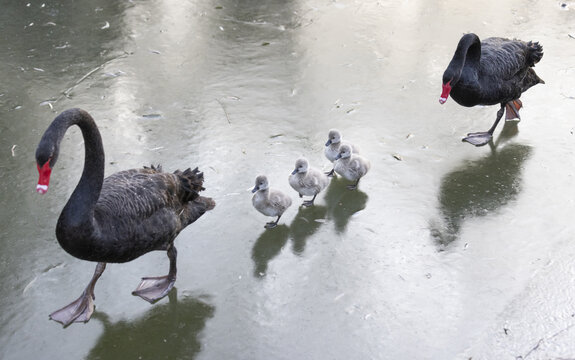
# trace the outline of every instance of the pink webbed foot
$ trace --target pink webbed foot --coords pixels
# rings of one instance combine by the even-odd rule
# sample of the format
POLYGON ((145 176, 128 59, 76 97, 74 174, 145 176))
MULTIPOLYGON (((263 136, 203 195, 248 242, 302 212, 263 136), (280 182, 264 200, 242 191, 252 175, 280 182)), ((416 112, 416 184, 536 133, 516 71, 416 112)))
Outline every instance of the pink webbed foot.
POLYGON ((156 277, 144 277, 139 285, 136 290, 132 292, 133 295, 138 296, 147 301, 151 303, 154 303, 166 296, 173 287, 175 283, 176 278, 171 276, 167 275, 166 276, 156 277))

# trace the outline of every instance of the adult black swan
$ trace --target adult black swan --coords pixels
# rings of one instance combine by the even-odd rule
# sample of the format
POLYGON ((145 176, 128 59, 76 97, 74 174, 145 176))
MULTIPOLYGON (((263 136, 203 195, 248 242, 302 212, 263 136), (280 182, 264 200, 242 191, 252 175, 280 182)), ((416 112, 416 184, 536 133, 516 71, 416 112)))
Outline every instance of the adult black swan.
POLYGON ((92 315, 95 283, 104 271, 107 263, 119 263, 128 262, 146 253, 156 250, 166 250, 170 263, 169 272, 167 276, 144 278, 133 293, 152 303, 164 297, 173 286, 176 279, 176 250, 173 243, 179 232, 202 216, 205 212, 214 208, 215 202, 210 198, 201 196, 197 193, 203 189, 203 174, 197 169, 164 173, 159 166, 147 168, 120 171, 104 179, 104 152, 100 134, 92 117, 85 111, 78 109, 69 109, 57 116, 45 132, 35 152, 39 176, 37 191, 42 194, 47 192, 51 171, 58 158, 60 142, 69 127, 76 125, 81 129, 85 144, 85 161, 82 175, 79 182, 61 213, 56 226, 56 236, 61 247, 70 254, 80 259, 97 262, 95 273, 81 296, 75 301, 51 314, 50 318, 67 326, 74 322, 87 322, 92 315))
POLYGON ((494 123, 488 131, 468 134, 463 140, 477 146, 482 146, 489 142, 492 137, 494 131, 505 111, 507 119, 519 118, 518 112, 522 105, 519 99, 522 93, 534 85, 545 82, 540 79, 532 68, 543 56, 542 46, 536 42, 528 42, 491 37, 480 41, 477 35, 470 33, 463 36, 460 40, 454 55, 443 75, 442 95, 439 100, 441 104, 445 103, 450 94, 458 104, 469 107, 477 105, 488 105, 501 104, 494 123))

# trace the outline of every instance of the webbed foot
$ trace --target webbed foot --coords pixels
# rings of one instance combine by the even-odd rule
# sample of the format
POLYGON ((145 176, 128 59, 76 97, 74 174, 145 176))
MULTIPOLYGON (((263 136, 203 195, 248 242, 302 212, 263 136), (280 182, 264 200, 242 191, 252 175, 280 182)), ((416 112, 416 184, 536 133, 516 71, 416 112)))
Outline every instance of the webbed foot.
POLYGON ((75 322, 88 322, 94 311, 93 294, 90 294, 85 290, 79 298, 68 305, 50 314, 49 318, 60 323, 65 327, 66 327, 75 322))
POLYGON ((327 172, 324 173, 329 177, 335 177, 335 171, 333 168, 331 171, 327 172))
POLYGON ((307 200, 303 202, 302 205, 302 206, 309 207, 314 205, 314 201, 312 200, 307 200))
POLYGON ((518 99, 516 99, 505 104, 505 111, 506 119, 507 121, 512 120, 520 121, 521 119, 519 113, 519 111, 522 107, 522 102, 518 99))
POLYGON ((264 227, 267 229, 269 229, 273 228, 277 226, 277 222, 270 222, 266 223, 264 227))
POLYGON ((470 133, 464 138, 462 140, 478 147, 486 144, 490 142, 492 138, 492 134, 488 132, 478 132, 474 133, 470 133))
POLYGON ((167 276, 153 277, 144 277, 139 285, 136 290, 132 291, 132 295, 138 296, 147 301, 151 303, 154 303, 159 300, 166 296, 173 287, 176 280, 174 276, 165 275, 167 276))
POLYGON ((75 322, 88 322, 94 311, 94 305, 93 300, 95 299, 94 292, 95 284, 105 269, 106 267, 106 263, 98 263, 93 276, 87 287, 85 289, 80 297, 68 305, 56 311, 49 315, 50 319, 61 323, 66 327, 75 322))

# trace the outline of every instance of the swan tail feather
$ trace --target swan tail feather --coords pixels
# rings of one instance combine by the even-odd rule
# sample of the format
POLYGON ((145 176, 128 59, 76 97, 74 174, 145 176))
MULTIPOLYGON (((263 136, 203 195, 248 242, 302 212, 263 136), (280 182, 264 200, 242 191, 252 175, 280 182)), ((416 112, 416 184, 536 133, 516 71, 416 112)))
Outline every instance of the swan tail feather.
POLYGON ((144 166, 143 168, 148 170, 152 170, 154 172, 160 173, 164 170, 162 170, 162 166, 160 164, 154 165, 153 164, 149 166, 151 167, 144 166))
POLYGON ((206 189, 203 186, 204 177, 203 179, 203 173, 199 171, 197 167, 193 169, 189 168, 184 171, 176 170, 174 173, 179 179, 183 191, 181 193, 181 201, 184 202, 194 201, 199 196, 199 192, 206 189))
POLYGON ((540 42, 533 42, 531 41, 527 43, 528 50, 527 53, 527 57, 528 65, 531 67, 535 66, 535 64, 539 62, 543 56, 543 47, 538 43, 540 42))

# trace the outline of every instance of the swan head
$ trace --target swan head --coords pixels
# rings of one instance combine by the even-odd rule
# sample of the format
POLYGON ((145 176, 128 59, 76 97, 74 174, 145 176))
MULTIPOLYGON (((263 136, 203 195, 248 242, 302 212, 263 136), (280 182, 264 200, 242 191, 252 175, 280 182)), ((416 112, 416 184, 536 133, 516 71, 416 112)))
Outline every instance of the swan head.
POLYGON ((352 153, 352 150, 350 146, 346 144, 340 146, 338 155, 336 156, 336 160, 341 159, 345 159, 350 157, 352 153))
POLYGON ((341 142, 341 136, 340 132, 336 129, 331 129, 328 134, 328 140, 325 145, 325 146, 329 146, 332 144, 336 144, 341 142))
POLYGON ((303 158, 298 158, 300 159, 296 160, 295 167, 292 173, 292 175, 295 175, 297 173, 305 173, 308 171, 309 165, 307 159, 303 158))
POLYGON ((254 193, 261 190, 265 190, 269 188, 269 185, 267 177, 263 175, 259 175, 256 179, 254 188, 252 189, 252 193, 254 193))
POLYGON ((460 52, 461 45, 458 45, 458 48, 454 57, 444 72, 442 78, 442 91, 441 95, 439 99, 440 104, 444 104, 447 100, 452 89, 452 87, 456 85, 460 79, 463 66, 465 62, 465 55, 461 55, 460 52))
POLYGON ((53 139, 60 136, 58 130, 50 126, 46 131, 38 145, 35 155, 36 159, 37 167, 39 174, 39 178, 36 191, 41 194, 45 194, 48 190, 51 172, 57 161, 59 153, 59 149, 58 142, 53 139))

